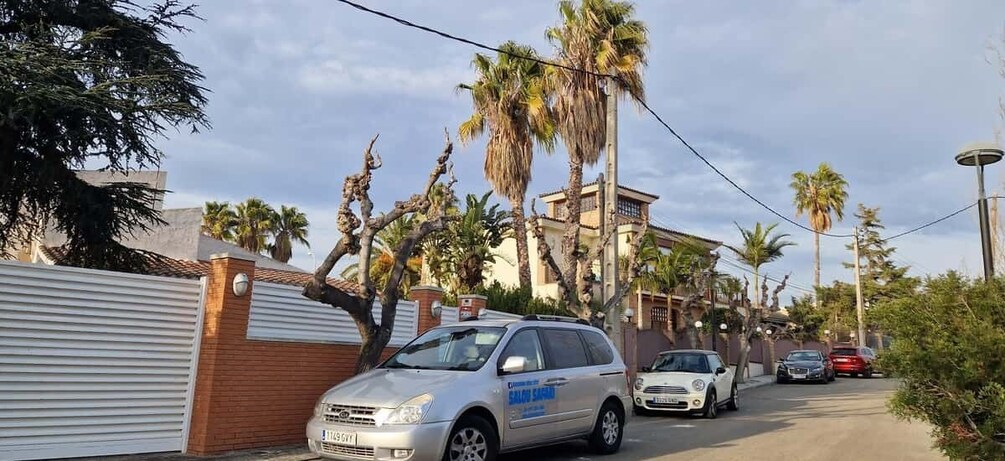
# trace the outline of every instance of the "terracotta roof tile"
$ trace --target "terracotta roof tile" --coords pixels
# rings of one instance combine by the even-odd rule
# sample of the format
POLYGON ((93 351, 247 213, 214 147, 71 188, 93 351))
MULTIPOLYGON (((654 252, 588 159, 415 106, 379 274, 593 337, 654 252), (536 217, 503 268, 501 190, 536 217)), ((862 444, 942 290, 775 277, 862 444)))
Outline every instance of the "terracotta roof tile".
MULTIPOLYGON (((206 276, 210 273, 210 263, 206 261, 198 261, 184 260, 171 258, 154 253, 146 252, 148 257, 146 267, 137 272, 147 275, 194 279, 206 276)), ((298 272, 264 268, 255 268, 255 281, 295 286, 304 286, 312 278, 313 274, 305 272, 298 272)), ((328 278, 328 284, 345 292, 354 293, 358 290, 358 285, 352 282, 340 279, 328 278)), ((66 251, 57 247, 42 247, 42 252, 57 265, 61 265, 66 251)))

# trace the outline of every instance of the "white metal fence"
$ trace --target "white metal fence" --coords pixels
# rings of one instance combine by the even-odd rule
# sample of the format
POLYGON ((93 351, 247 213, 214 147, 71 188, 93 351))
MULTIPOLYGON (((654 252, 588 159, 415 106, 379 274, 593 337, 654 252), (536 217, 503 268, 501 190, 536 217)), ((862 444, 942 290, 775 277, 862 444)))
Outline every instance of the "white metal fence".
MULTIPOLYGON (((451 307, 443 306, 441 314, 441 325, 449 325, 459 322, 459 317, 460 313, 458 307, 451 307)), ((521 315, 486 309, 484 313, 478 318, 483 319, 505 319, 518 320, 524 317, 521 315)))
POLYGON ((50 458, 184 450, 197 362, 204 288, 199 281, 0 261, 0 460, 50 458))
MULTIPOLYGON (((352 344, 360 344, 360 336, 358 330, 350 316, 345 311, 302 297, 302 287, 256 282, 252 294, 250 315, 247 335, 248 339, 283 341, 352 344)), ((408 301, 398 301, 395 325, 389 345, 401 346, 406 344, 417 335, 417 303, 408 301)), ((375 303, 373 313, 379 324, 381 308, 379 303, 375 303)))

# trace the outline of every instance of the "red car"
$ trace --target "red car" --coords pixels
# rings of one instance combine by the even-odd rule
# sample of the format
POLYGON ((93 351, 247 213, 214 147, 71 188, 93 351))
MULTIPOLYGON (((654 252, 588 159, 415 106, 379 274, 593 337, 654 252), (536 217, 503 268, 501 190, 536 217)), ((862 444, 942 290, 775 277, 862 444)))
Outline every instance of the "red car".
POLYGON ((876 357, 875 353, 869 347, 842 346, 838 346, 833 349, 829 355, 832 362, 836 374, 848 374, 852 376, 862 376, 866 378, 871 378, 874 370, 873 363, 876 357))

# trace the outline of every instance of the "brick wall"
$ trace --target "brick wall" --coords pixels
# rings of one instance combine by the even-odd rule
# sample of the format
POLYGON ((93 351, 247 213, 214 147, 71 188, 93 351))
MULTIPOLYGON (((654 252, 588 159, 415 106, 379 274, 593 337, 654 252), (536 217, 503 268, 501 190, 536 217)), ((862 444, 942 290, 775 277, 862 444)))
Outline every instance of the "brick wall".
MULTIPOLYGON (((231 288, 234 276, 243 271, 253 281, 255 268, 253 262, 227 257, 214 257, 207 293, 206 309, 188 446, 188 453, 203 455, 243 449, 305 442, 305 426, 311 416, 316 399, 326 390, 352 376, 359 346, 246 340, 252 286, 244 296, 236 297, 231 288)), ((395 350, 390 348, 384 352, 385 358, 395 350)))

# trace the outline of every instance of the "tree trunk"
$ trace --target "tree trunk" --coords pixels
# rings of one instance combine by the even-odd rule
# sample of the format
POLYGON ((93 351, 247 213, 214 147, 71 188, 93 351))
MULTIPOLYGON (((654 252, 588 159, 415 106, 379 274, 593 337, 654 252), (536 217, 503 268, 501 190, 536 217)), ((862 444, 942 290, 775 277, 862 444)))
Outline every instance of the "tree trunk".
MULTIPOLYGON (((814 275, 814 289, 820 286, 820 233, 814 233, 815 258, 814 275)), ((816 293, 814 293, 814 307, 819 307, 819 302, 818 297, 816 293)))
POLYGON ((567 286, 577 292, 568 298, 570 302, 575 298, 575 305, 568 306, 581 315, 589 314, 589 306, 582 306, 580 298, 579 262, 580 224, 583 165, 580 153, 571 153, 569 160, 569 182, 566 191, 566 220, 562 243, 562 254, 564 269, 562 276, 567 286))
POLYGON ((749 355, 751 346, 749 338, 746 332, 741 332, 738 336, 739 338, 740 346, 738 358, 735 370, 735 378, 738 383, 744 383, 746 379, 745 371, 748 365, 749 355))
POLYGON ((511 204, 514 234, 516 245, 518 265, 518 273, 520 288, 525 289, 531 288, 532 284, 527 236, 526 218, 524 208, 524 196, 517 199, 511 199, 511 204))
POLYGON ((374 369, 380 362, 381 355, 390 339, 390 334, 382 334, 375 325, 367 334, 362 337, 362 343, 360 348, 356 366, 356 375, 374 369))

